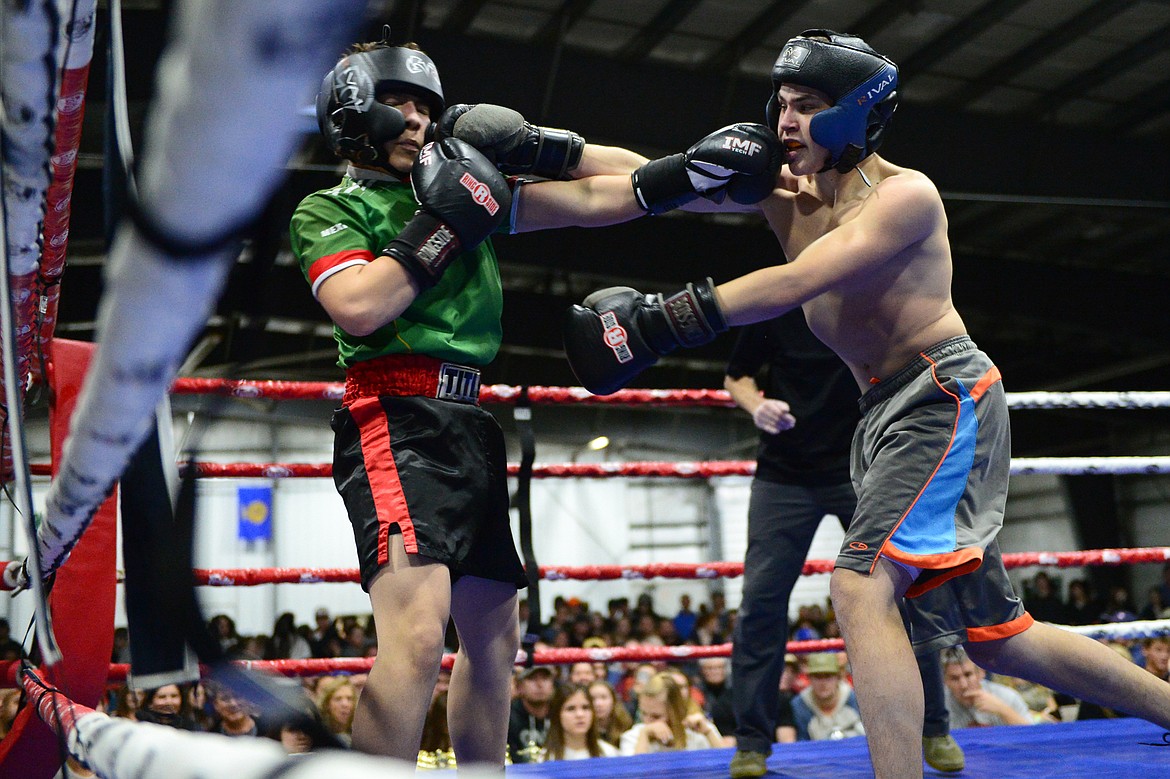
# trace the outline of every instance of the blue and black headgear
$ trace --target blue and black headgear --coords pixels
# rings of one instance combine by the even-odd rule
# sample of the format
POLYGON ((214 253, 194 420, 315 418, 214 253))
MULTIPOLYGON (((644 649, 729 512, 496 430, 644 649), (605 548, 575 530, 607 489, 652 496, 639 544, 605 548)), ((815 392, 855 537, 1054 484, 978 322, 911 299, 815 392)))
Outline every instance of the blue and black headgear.
POLYGON ((362 164, 391 170, 384 146, 385 142, 399 136, 405 130, 405 120, 398 109, 379 102, 377 98, 390 91, 403 90, 419 96, 428 104, 432 116, 437 118, 446 105, 437 70, 432 60, 422 52, 404 47, 387 46, 369 51, 347 54, 323 79, 316 101, 316 111, 319 127, 329 146, 339 156, 362 164))
POLYGON ((879 54, 859 37, 823 29, 805 30, 786 43, 772 70, 773 92, 766 109, 769 126, 777 130, 779 107, 776 94, 784 82, 812 88, 825 93, 832 102, 832 107, 814 115, 810 123, 811 139, 831 152, 824 170, 835 169, 844 174, 879 148, 885 130, 897 106, 898 68, 891 60, 879 54))

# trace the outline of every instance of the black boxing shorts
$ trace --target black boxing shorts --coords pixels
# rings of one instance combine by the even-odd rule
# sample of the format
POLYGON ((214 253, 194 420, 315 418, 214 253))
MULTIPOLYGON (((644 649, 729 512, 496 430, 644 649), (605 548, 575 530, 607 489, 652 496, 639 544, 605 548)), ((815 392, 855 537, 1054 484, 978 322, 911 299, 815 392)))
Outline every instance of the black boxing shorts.
MULTIPOLYGON (((335 435, 333 470, 335 485, 345 504, 356 540, 363 589, 368 590, 375 573, 389 560, 389 537, 400 533, 407 553, 424 555, 449 567, 454 579, 463 574, 525 586, 527 581, 510 529, 505 442, 496 418, 478 406, 471 396, 456 400, 416 395, 364 395, 347 381, 346 404, 333 414, 332 425, 335 435)), ((393 393, 398 385, 417 390, 421 380, 418 369, 408 369, 409 381, 366 382, 364 386, 376 386, 378 391, 393 393)), ((440 366, 436 360, 426 371, 440 366)), ((443 393, 441 375, 438 393, 443 393)))
POLYGON ((860 400, 862 416, 853 440, 850 471, 859 501, 835 565, 869 575, 881 556, 919 573, 905 595, 912 640, 916 648, 1007 637, 1023 631, 1033 622, 1009 583, 996 542, 1005 510, 1010 462, 1010 433, 1006 400, 998 370, 966 335, 937 343, 866 393, 860 400))

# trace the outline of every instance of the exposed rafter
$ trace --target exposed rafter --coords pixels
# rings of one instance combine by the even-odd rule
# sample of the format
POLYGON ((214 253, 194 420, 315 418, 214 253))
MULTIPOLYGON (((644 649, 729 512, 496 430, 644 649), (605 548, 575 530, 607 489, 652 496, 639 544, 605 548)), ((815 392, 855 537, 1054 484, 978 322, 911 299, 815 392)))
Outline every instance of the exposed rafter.
POLYGON ((556 43, 559 37, 567 33, 588 10, 592 4, 592 0, 566 0, 559 11, 553 14, 550 18, 533 36, 529 43, 539 46, 550 46, 556 43))
POLYGON ((459 0, 446 16, 440 28, 444 33, 465 33, 472 22, 486 4, 488 0, 459 0))
POLYGON ((917 74, 925 71, 936 62, 964 45, 977 35, 985 31, 1019 7, 1019 0, 990 0, 981 7, 970 12, 940 36, 935 38, 910 57, 899 63, 900 70, 905 74, 917 74))
POLYGON ((788 0, 780 0, 772 3, 762 12, 748 21, 739 34, 722 45, 701 64, 704 70, 728 71, 749 51, 758 45, 776 29, 799 11, 805 3, 788 0))
POLYGON ((1121 13, 1134 4, 1134 0, 1111 0, 1090 4, 1086 9, 1026 45, 1021 52, 1011 54, 973 77, 960 93, 958 104, 969 105, 999 86, 1010 84, 1013 78, 1043 62, 1048 56, 1065 48, 1080 37, 1109 19, 1121 13))
POLYGON ((659 12, 636 33, 618 52, 617 57, 626 61, 636 61, 644 58, 699 4, 700 0, 670 0, 659 12))

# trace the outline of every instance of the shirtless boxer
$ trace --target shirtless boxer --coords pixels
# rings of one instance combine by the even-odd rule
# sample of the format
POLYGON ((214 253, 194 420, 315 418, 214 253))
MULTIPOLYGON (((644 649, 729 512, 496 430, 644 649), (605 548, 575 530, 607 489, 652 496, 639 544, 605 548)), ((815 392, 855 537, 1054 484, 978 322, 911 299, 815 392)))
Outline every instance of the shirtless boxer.
MULTIPOLYGON (((859 503, 831 578, 831 595, 848 649, 877 779, 922 776, 923 697, 913 653, 962 643, 975 662, 991 671, 1032 681, 1170 727, 1170 685, 1121 658, 1097 641, 1033 621, 1010 586, 997 545, 1008 488, 1010 441, 1007 407, 997 368, 971 341, 951 298, 952 264, 943 202, 931 179, 874 155, 896 105, 897 67, 858 38, 825 30, 810 30, 788 41, 773 68, 768 118, 783 144, 786 166, 775 179, 775 190, 758 204, 790 261, 715 286, 709 278, 674 294, 646 295, 625 287, 599 290, 568 312, 565 349, 581 384, 600 395, 613 392, 675 347, 705 344, 729 327, 770 319, 801 305, 811 330, 844 360, 864 393, 850 464, 859 503), (897 605, 905 597, 910 615, 909 637, 897 605)), ((653 214, 689 203, 704 210, 745 209, 720 187, 686 189, 686 179, 658 175, 669 163, 657 159, 633 175, 635 200, 653 214)), ((688 173, 712 170, 684 159, 688 173)))

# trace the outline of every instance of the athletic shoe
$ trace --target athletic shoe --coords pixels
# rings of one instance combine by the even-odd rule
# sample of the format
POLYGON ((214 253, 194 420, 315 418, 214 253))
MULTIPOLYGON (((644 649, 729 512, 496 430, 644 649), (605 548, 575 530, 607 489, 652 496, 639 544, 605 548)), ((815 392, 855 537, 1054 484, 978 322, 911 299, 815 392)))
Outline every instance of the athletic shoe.
POLYGON ((748 750, 737 750, 730 764, 729 771, 731 779, 754 779, 764 776, 767 772, 766 762, 767 754, 748 750))
POLYGON ((925 762, 930 766, 938 771, 952 773, 962 771, 965 765, 965 759, 963 751, 950 734, 940 736, 926 737, 922 739, 925 762))

